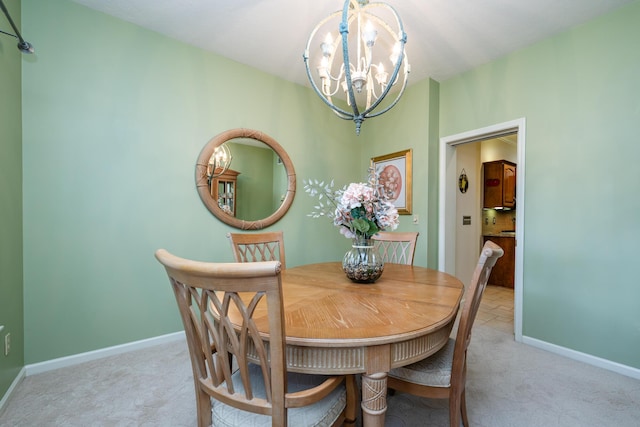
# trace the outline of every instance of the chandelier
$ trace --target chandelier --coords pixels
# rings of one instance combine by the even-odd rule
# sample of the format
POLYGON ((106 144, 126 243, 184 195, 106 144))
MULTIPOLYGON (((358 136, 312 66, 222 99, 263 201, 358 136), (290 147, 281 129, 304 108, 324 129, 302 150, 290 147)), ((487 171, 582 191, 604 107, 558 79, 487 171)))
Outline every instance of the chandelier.
POLYGON ((311 33, 303 56, 308 77, 313 89, 330 108, 342 119, 355 121, 356 127, 356 134, 359 135, 362 122, 366 119, 380 115, 388 111, 398 102, 406 87, 410 70, 404 47, 406 42, 406 34, 399 16, 392 7, 384 3, 365 0, 346 0, 342 11, 336 11, 319 23, 311 33), (392 102, 381 103, 393 87, 397 88, 397 96, 392 102), (309 62, 311 45, 315 47, 314 56, 316 74, 311 71, 309 62))
POLYGON ((213 190, 214 179, 224 174, 229 168, 233 158, 229 148, 226 143, 224 143, 216 147, 209 160, 207 166, 207 178, 209 187, 213 190))

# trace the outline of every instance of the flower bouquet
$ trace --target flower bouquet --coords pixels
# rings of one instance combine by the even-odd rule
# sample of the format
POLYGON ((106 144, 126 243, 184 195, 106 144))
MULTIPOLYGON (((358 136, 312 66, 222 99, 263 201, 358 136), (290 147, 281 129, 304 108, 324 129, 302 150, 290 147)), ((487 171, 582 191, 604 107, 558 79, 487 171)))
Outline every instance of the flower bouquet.
POLYGON ((380 257, 376 252, 371 238, 380 231, 397 229, 399 218, 397 210, 390 201, 374 170, 370 169, 367 183, 352 183, 339 189, 334 189, 334 181, 327 183, 316 180, 304 180, 304 189, 311 197, 318 197, 318 204, 308 216, 317 218, 325 216, 333 220, 334 225, 338 226, 341 234, 353 239, 352 248, 345 256, 343 260, 343 269, 350 279, 357 282, 371 283, 378 279, 382 273, 384 265, 380 257))

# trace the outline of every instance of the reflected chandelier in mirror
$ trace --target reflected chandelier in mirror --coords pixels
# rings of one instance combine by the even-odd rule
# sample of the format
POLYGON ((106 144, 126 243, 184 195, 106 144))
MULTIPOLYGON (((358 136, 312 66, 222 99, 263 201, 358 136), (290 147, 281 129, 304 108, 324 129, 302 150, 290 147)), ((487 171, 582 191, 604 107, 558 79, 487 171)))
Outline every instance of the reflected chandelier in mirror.
POLYGON ((198 158, 195 172, 196 188, 201 199, 210 212, 225 224, 244 230, 258 230, 271 225, 281 219, 291 206, 295 194, 296 176, 293 164, 286 152, 279 143, 269 136, 259 131, 241 128, 226 131, 214 137, 205 145, 198 158), (233 157, 233 166, 223 170, 219 166, 215 154, 224 151, 228 153, 229 161, 233 157))

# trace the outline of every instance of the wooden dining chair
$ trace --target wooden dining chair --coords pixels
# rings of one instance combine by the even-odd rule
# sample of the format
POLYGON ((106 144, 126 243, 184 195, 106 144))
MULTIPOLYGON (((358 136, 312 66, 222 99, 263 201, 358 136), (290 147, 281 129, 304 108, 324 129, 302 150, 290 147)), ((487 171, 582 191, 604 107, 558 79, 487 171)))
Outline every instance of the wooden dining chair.
POLYGON ((286 267, 285 258, 284 239, 282 230, 273 232, 253 233, 226 233, 231 245, 235 261, 238 262, 253 262, 279 260, 284 270, 286 267))
POLYGON ((372 238, 377 249, 385 263, 394 263, 412 265, 413 263, 415 248, 419 232, 387 232, 381 231, 374 235, 372 238))
POLYGON ((407 366, 392 369, 388 375, 388 388, 394 390, 428 398, 449 399, 449 415, 451 427, 459 427, 461 417, 464 426, 469 427, 465 397, 467 350, 470 342, 472 326, 491 271, 496 262, 503 254, 503 250, 493 242, 487 241, 484 246, 470 284, 466 290, 455 340, 452 337, 442 349, 430 357, 407 366))
POLYGON ((160 248, 155 255, 166 271, 173 289, 184 327, 191 361, 195 388, 198 426, 224 425, 229 426, 336 426, 348 422, 351 426, 356 422, 357 386, 353 377, 312 375, 287 372, 281 275, 281 264, 277 261, 246 263, 206 263, 179 258, 160 248), (268 326, 268 344, 257 326, 264 330, 268 326), (233 355, 234 364, 231 366, 229 354, 233 355))

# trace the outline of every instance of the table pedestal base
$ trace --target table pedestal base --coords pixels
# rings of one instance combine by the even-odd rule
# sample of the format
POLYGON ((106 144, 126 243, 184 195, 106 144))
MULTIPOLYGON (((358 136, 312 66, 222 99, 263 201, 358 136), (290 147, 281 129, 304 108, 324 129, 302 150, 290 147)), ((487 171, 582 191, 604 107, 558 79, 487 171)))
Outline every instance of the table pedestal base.
POLYGON ((387 409, 386 395, 387 391, 387 373, 376 373, 370 375, 362 374, 362 403, 361 403, 363 419, 363 425, 368 426, 384 427, 384 415, 387 409))

